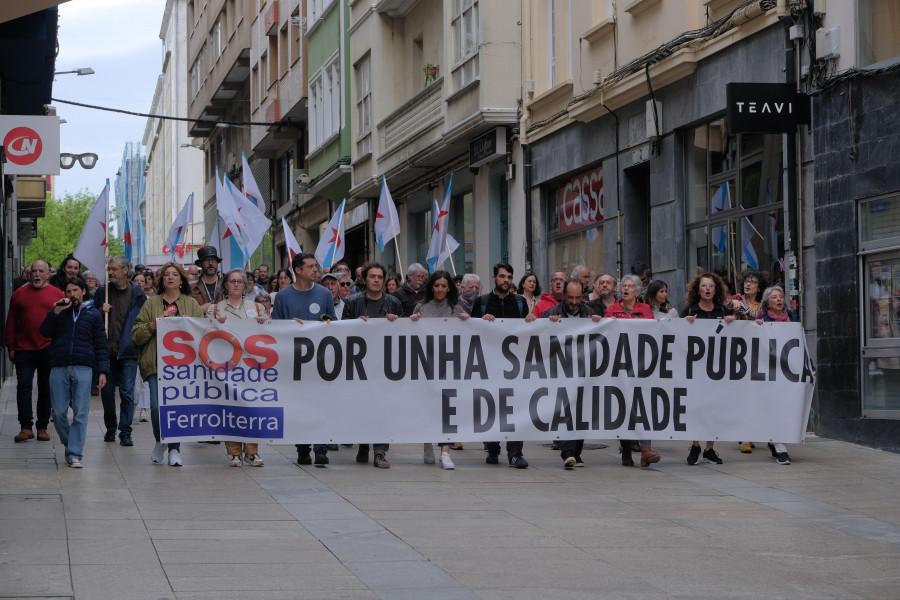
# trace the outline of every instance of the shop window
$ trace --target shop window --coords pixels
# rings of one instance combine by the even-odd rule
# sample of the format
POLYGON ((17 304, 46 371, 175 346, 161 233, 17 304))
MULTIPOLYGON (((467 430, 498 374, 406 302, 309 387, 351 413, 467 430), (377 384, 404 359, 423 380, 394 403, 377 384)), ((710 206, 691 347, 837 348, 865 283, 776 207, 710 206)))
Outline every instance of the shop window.
POLYGON ((900 55, 900 3, 896 0, 858 0, 858 34, 859 66, 864 67, 891 60, 900 55))
POLYGON ((689 276, 705 270, 716 272, 732 285, 742 270, 753 268, 767 273, 769 281, 784 283, 785 224, 782 193, 782 137, 778 135, 728 135, 721 119, 685 132, 685 140, 687 249, 686 265, 689 276))
POLYGON ((861 296, 863 335, 862 363, 863 415, 871 417, 900 419, 900 194, 862 201, 859 206, 859 228, 862 277, 861 296))
POLYGON ((604 216, 604 200, 603 167, 595 167, 560 182, 547 190, 548 250, 548 272, 559 270, 569 273, 576 265, 585 264, 593 271, 603 268, 603 238, 602 223, 604 216))

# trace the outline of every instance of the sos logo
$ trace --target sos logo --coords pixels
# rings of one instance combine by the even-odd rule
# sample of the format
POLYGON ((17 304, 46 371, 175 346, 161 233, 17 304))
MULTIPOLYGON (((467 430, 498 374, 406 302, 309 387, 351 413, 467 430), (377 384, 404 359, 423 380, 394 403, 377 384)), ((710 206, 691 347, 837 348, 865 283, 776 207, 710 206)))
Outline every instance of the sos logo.
POLYGON ((171 354, 163 357, 163 363, 172 366, 190 365, 199 359, 202 364, 211 368, 233 370, 242 364, 249 368, 269 369, 277 366, 278 354, 273 347, 277 342, 272 335, 259 334, 248 336, 243 343, 231 332, 219 330, 207 332, 198 342, 191 333, 176 330, 163 335, 162 346, 171 354))
POLYGON ((40 135, 31 128, 22 126, 11 129, 4 138, 3 144, 6 148, 8 161, 20 166, 26 166, 32 164, 40 158, 43 148, 43 144, 40 135))

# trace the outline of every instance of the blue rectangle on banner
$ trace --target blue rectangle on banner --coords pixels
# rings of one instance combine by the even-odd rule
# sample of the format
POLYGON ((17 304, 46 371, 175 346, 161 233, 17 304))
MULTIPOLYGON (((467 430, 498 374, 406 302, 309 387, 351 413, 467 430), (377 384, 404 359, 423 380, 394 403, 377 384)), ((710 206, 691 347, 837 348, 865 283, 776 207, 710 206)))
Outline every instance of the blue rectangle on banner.
POLYGON ((196 404, 198 405, 160 406, 160 424, 162 437, 200 436, 213 436, 270 439, 282 439, 284 431, 284 416, 282 407, 265 407, 227 406, 212 404, 196 404))

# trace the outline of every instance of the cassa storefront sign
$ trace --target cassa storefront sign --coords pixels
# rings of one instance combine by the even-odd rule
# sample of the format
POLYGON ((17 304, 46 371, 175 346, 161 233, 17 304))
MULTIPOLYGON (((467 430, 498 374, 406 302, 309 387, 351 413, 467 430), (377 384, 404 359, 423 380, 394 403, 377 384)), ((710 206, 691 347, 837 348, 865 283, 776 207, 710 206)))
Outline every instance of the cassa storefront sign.
POLYGON ((559 232, 563 233, 583 228, 603 221, 603 211, 604 205, 602 167, 598 167, 579 174, 560 184, 557 193, 559 209, 559 232))

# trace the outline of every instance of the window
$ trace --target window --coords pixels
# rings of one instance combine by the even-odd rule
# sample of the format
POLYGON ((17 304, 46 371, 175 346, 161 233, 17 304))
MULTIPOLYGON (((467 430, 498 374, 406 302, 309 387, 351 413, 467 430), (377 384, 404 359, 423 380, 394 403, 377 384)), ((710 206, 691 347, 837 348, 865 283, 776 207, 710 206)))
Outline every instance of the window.
POLYGON ((859 66, 863 67, 886 61, 900 55, 900 3, 895 0, 858 0, 858 36, 859 66))
POLYGON ((267 85, 270 86, 276 82, 279 78, 278 53, 278 38, 274 36, 268 38, 269 50, 268 49, 269 64, 269 68, 267 85))
POLYGON ((291 63, 289 36, 289 23, 279 31, 279 52, 280 76, 287 74, 289 66, 291 63))
POLYGON ((276 164, 278 171, 277 176, 278 186, 277 207, 283 206, 289 202, 290 198, 292 183, 292 175, 294 167, 294 156, 293 149, 289 149, 279 158, 276 164))
POLYGON ((371 55, 367 54, 355 65, 356 79, 357 113, 358 130, 357 135, 357 155, 362 156, 371 152, 372 106, 371 95, 371 82, 370 78, 371 66, 371 55))
POLYGON ((859 203, 859 236, 862 274, 861 298, 863 333, 862 365, 863 413, 869 417, 900 419, 900 193, 866 200, 859 203))
POLYGON ((732 285, 742 270, 753 268, 768 272, 770 282, 784 284, 784 256, 785 244, 782 187, 782 135, 727 135, 724 120, 718 120, 688 131, 685 137, 687 250, 686 265, 689 273, 696 273, 698 269, 715 272, 732 285))
POLYGON ((197 94, 199 90, 199 57, 195 61, 190 70, 190 97, 193 99, 197 94))
POLYGON ((318 148, 339 132, 341 124, 341 79, 339 53, 335 52, 331 59, 313 75, 309 83, 310 113, 309 117, 310 129, 310 136, 309 145, 311 151, 318 148))
POLYGON ((261 86, 260 91, 260 99, 265 97, 270 84, 269 77, 269 57, 267 53, 264 53, 260 58, 260 82, 261 86))
POLYGON ((290 54, 292 63, 300 58, 301 44, 301 38, 303 34, 303 26, 300 21, 299 6, 291 15, 290 23, 293 28, 293 34, 291 35, 290 46, 290 54))
POLYGON ((259 71, 258 65, 255 65, 252 70, 251 77, 251 104, 254 108, 259 106, 262 97, 260 92, 259 71))
POLYGON ((335 0, 308 0, 307 7, 308 27, 310 28, 315 25, 318 20, 322 18, 329 8, 333 5, 335 0))
POLYGON ((222 29, 222 15, 216 20, 210 33, 211 46, 214 53, 214 58, 217 59, 221 55, 223 50, 222 29))
POLYGON ((478 0, 454 0, 453 7, 453 14, 451 23, 453 42, 453 50, 454 64, 452 73, 454 89, 459 90, 476 80, 479 76, 478 50, 479 46, 478 31, 478 0))

